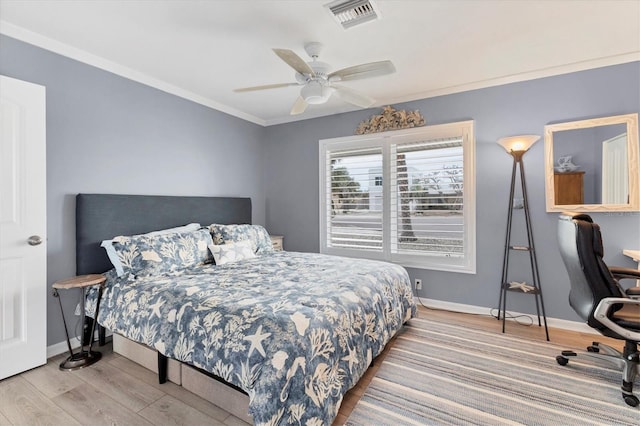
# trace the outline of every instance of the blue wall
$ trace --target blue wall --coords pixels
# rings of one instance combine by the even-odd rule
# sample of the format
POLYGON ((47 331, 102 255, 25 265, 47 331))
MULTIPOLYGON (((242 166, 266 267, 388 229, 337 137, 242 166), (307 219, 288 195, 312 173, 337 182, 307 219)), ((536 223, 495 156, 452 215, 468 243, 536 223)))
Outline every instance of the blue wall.
MULTIPOLYGON (((47 128, 47 172, 48 286, 57 280, 75 275, 75 193, 109 193, 252 197, 254 223, 264 224, 264 195, 262 165, 264 128, 206 107, 4 36, 0 36, 0 74, 46 86, 47 128)), ((59 308, 48 287, 48 344, 54 344, 65 340, 59 308)), ((67 318, 72 318, 77 298, 75 294, 63 294, 67 318)))
MULTIPOLYGON (((0 36, 0 73, 47 87, 47 170, 48 284, 75 274, 74 195, 79 192, 221 196, 250 196, 253 203, 253 221, 265 225, 271 233, 284 235, 287 250, 312 251, 319 250, 318 161, 318 139, 352 135, 359 122, 379 112, 379 108, 263 128, 259 126, 5 36, 0 36)), ((633 63, 394 105, 399 109, 421 110, 429 125, 471 119, 475 120, 477 151, 477 212, 478 266, 476 275, 459 274, 411 269, 411 278, 423 278, 422 297, 489 307, 497 305, 511 163, 511 159, 494 141, 503 136, 528 133, 542 134, 544 124, 640 111, 640 63, 633 63)), ((555 231, 557 214, 545 213, 543 143, 539 141, 525 157, 534 231, 548 316, 577 320, 567 303, 568 283, 556 246, 555 231)), ((621 249, 640 247, 640 213, 594 214, 604 231, 607 262, 635 268, 635 264, 621 254, 621 249)), ((48 298, 48 344, 64 341, 60 313, 54 299, 48 298)), ((514 295, 509 302, 509 309, 533 313, 533 299, 514 295)), ((76 301, 67 299, 66 312, 71 316, 76 301)), ((516 268, 527 265, 515 261, 516 268)))
MULTIPOLYGON (((397 109, 420 110, 429 125, 473 119, 475 123, 477 150, 477 273, 473 275, 414 269, 409 270, 411 277, 423 279, 423 289, 419 294, 424 297, 491 308, 497 306, 504 242, 511 167, 511 158, 495 141, 501 137, 522 134, 542 134, 546 124, 603 116, 640 112, 640 63, 637 62, 437 97, 395 105, 397 109)), ((266 128, 266 222, 271 232, 284 235, 286 250, 319 251, 318 151, 320 139, 352 135, 360 121, 379 113, 379 108, 275 126, 266 128)), ((568 304, 569 282, 557 248, 555 231, 558 213, 546 213, 544 179, 544 144, 541 139, 524 157, 534 235, 547 316, 571 320, 579 320, 568 304)), ((605 260, 612 264, 636 268, 635 263, 620 253, 623 248, 640 248, 640 212, 628 213, 595 213, 593 218, 601 225, 605 241, 605 260)), ((534 298, 510 293, 508 304, 510 310, 535 313, 534 298)), ((519 258, 514 253, 510 278, 521 281, 530 275, 518 272, 529 267, 526 256, 519 258)), ((519 237, 526 242, 523 224, 514 217, 514 243, 519 237)))

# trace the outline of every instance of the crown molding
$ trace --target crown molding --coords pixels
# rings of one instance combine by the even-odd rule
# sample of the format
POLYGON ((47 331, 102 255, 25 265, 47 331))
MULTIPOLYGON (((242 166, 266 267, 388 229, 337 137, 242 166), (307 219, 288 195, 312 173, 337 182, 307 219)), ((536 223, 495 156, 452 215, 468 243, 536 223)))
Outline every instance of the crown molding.
MULTIPOLYGON (((0 33, 75 60, 174 95, 264 127, 312 119, 355 111, 360 109, 352 106, 345 106, 336 111, 330 112, 308 113, 303 116, 292 116, 266 120, 241 111, 135 70, 85 51, 15 25, 0 19, 0 33)), ((371 107, 402 103, 463 92, 576 72, 597 68, 632 62, 640 61, 640 50, 627 53, 527 72, 478 81, 439 89, 416 93, 411 95, 388 99, 371 107)))
POLYGON ((528 72, 515 74, 458 85, 445 88, 422 92, 392 99, 385 103, 395 104, 446 95, 498 86, 543 78, 609 66, 633 62, 640 61, 640 51, 633 51, 633 52, 573 63, 554 67, 550 67, 528 72))
MULTIPOLYGON (((546 68, 529 72, 504 76, 492 79, 480 80, 480 81, 438 89, 390 99, 381 103, 377 103, 368 109, 373 109, 388 104, 398 104, 447 95, 526 81, 549 77, 603 67, 633 62, 640 62, 640 51, 633 52, 559 66, 546 68)), ((340 111, 330 114, 318 113, 301 117, 266 120, 265 126, 269 126, 288 123, 359 110, 357 107, 346 107, 340 111)))
POLYGON ((8 36, 27 43, 112 73, 117 75, 162 91, 194 102, 213 109, 262 126, 266 126, 266 121, 210 99, 173 85, 166 82, 120 64, 52 39, 43 35, 12 24, 6 21, 0 20, 0 34, 8 36))

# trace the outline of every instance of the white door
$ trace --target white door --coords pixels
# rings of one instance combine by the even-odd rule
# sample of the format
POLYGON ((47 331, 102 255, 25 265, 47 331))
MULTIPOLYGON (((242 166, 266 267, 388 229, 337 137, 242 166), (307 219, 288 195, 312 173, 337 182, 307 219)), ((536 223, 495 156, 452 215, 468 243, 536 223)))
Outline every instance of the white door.
POLYGON ((45 87, 6 77, 0 75, 0 380, 46 363, 46 298, 47 294, 46 275, 46 154, 45 115, 45 87))
POLYGON ((627 133, 622 134, 603 142, 602 157, 602 204, 625 204, 629 203, 629 178, 627 152, 627 133))

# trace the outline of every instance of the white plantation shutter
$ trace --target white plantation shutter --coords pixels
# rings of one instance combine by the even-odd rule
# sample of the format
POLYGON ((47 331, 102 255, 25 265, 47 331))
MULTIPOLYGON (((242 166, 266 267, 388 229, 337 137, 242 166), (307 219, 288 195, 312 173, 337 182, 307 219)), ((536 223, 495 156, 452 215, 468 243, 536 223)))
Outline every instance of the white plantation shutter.
POLYGON ((470 273, 475 273, 475 145, 472 121, 385 132, 378 134, 330 139, 320 141, 320 252, 325 253, 386 260, 410 267, 470 273))
POLYGON ((434 256, 459 257, 463 255, 463 186, 464 178, 462 137, 458 136, 452 138, 396 144, 391 144, 391 253, 428 254, 434 256))
POLYGON ((383 248, 382 239, 383 224, 382 219, 382 188, 381 184, 382 170, 382 148, 372 148, 342 150, 329 153, 326 164, 329 188, 327 194, 331 198, 326 202, 328 220, 327 227, 327 246, 335 248, 364 250, 381 252, 383 248), (377 196, 376 188, 380 188, 377 196))

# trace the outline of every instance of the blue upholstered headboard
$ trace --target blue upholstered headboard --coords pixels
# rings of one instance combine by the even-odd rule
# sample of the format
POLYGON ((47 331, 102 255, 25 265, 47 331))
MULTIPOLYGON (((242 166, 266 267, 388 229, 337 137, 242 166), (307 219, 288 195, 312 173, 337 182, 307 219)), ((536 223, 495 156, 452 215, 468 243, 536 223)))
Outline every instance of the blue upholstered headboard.
POLYGON ((161 196, 102 194, 77 194, 76 199, 76 271, 77 275, 107 272, 112 266, 104 249, 100 247, 101 241, 120 235, 133 235, 198 222, 205 226, 212 223, 231 224, 251 224, 251 198, 217 197, 161 196))

